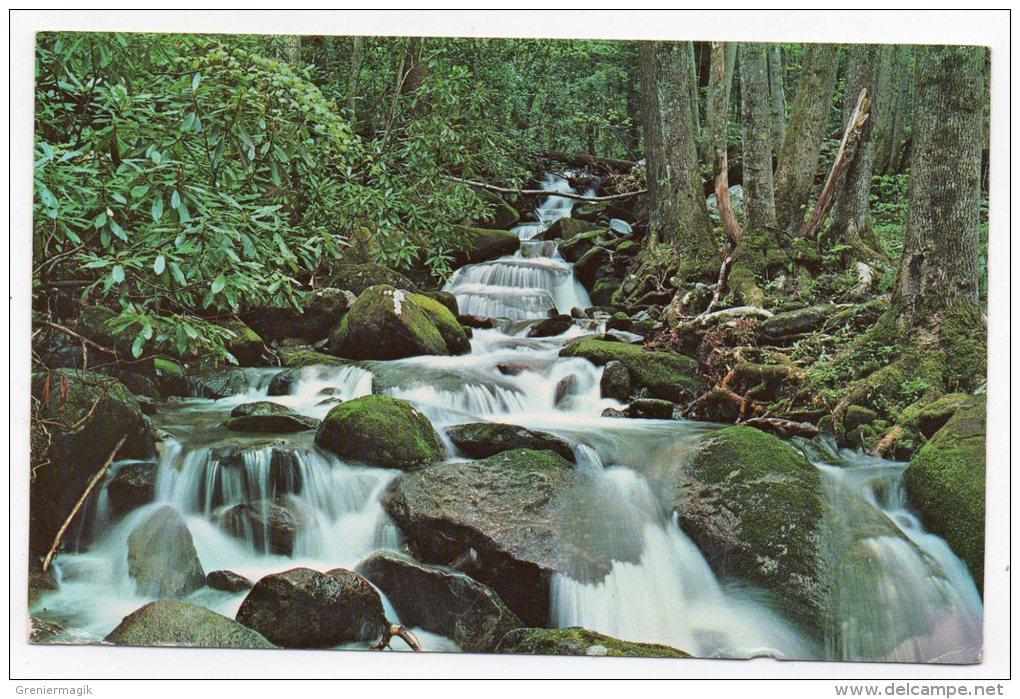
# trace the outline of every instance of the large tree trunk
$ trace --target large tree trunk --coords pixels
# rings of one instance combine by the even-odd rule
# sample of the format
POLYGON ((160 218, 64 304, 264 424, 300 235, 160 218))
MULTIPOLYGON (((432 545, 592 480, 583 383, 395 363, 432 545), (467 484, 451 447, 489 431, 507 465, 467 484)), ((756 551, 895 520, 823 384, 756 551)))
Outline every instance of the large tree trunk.
POLYGON ((910 122, 909 98, 912 90, 913 76, 910 65, 912 47, 908 45, 895 46, 890 79, 889 118, 889 124, 885 139, 879 144, 875 168, 885 175, 895 174, 901 171, 900 155, 904 141, 906 130, 910 122))
POLYGON ((848 50, 844 113, 844 122, 848 119, 855 106, 860 91, 866 88, 871 99, 870 116, 863 126, 858 147, 853 161, 844 176, 843 183, 836 193, 831 212, 831 224, 826 236, 829 241, 848 246, 849 252, 844 261, 848 264, 859 261, 868 263, 883 259, 885 255, 872 229, 869 205, 869 197, 878 132, 876 125, 881 124, 886 106, 882 104, 881 74, 883 65, 888 69, 892 47, 879 45, 854 45, 848 50))
POLYGON ((785 120, 785 102, 783 68, 780 44, 771 44, 768 49, 768 66, 770 103, 772 114, 772 141, 775 151, 783 143, 786 125, 785 120))
POLYGON ((638 73, 635 60, 628 60, 626 71, 626 109, 628 124, 626 131, 627 158, 639 158, 640 147, 641 119, 639 114, 640 104, 637 86, 638 80, 638 73))
POLYGON ((948 46, 938 47, 918 47, 915 83, 916 103, 913 135, 914 147, 906 231, 899 273, 891 305, 902 337, 939 347, 945 354, 946 389, 971 389, 983 380, 985 361, 984 328, 980 316, 979 293, 979 269, 980 172, 983 143, 984 71, 987 50, 979 47, 948 46))
POLYGON ((831 108, 838 69, 839 47, 831 44, 815 44, 807 48, 785 136, 777 158, 777 167, 774 175, 777 222, 780 229, 792 232, 797 231, 803 222, 806 210, 812 195, 826 125, 831 108))
POLYGON ((718 255, 701 183, 696 147, 689 83, 694 80, 686 45, 673 42, 649 42, 641 45, 640 55, 647 175, 650 198, 649 230, 651 242, 660 241, 675 244, 682 256, 682 275, 687 278, 702 277, 706 269, 709 279, 716 274, 718 255))

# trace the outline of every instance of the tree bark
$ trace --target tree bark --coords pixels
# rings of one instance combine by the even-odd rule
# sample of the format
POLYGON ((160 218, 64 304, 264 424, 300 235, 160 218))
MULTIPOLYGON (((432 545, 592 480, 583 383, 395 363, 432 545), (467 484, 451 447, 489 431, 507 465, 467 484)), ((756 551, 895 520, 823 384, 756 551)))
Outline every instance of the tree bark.
POLYGON ((863 126, 854 159, 846 170, 841 186, 837 190, 833 202, 830 228, 827 233, 828 240, 849 246, 851 251, 845 260, 848 265, 856 261, 870 262, 884 258, 884 253, 872 229, 869 205, 869 196, 874 163, 876 141, 878 134, 875 124, 882 120, 884 107, 881 103, 880 81, 883 64, 888 68, 887 56, 891 51, 891 46, 871 45, 853 45, 848 52, 844 116, 847 121, 855 105, 857 97, 862 89, 866 89, 871 100, 870 116, 863 126))
POLYGON ((690 82, 694 80, 685 45, 673 42, 650 42, 642 44, 640 56, 647 176, 650 197, 649 242, 663 241, 676 245, 682 256, 682 272, 699 274, 707 263, 709 279, 714 276, 718 253, 706 205, 699 171, 690 94, 690 82))
POLYGON ((713 173, 718 173, 720 164, 727 147, 727 135, 729 123, 729 115, 730 95, 736 58, 737 43, 712 42, 711 56, 710 79, 706 107, 706 131, 709 144, 709 159, 713 173))
POLYGON ((301 36, 296 35, 285 37, 285 57, 288 64, 295 67, 299 65, 301 61, 301 36))
POLYGON ((768 94, 768 71, 765 44, 742 43, 739 49, 744 173, 743 180, 745 199, 745 230, 758 231, 776 226, 776 216, 772 160, 771 123, 771 113, 768 94))
POLYGON ((783 67, 781 48, 778 44, 771 44, 768 49, 768 66, 770 103, 772 114, 772 142, 776 151, 783 142, 786 126, 785 121, 785 103, 783 67))
POLYGON ((831 44, 814 44, 807 48, 785 136, 777 158, 777 167, 774 175, 777 222, 781 229, 792 232, 800 228, 814 189, 815 175, 818 165, 827 122, 830 113, 838 69, 839 47, 831 44))
POLYGON ((913 75, 910 66, 912 47, 908 45, 896 46, 892 67, 890 106, 890 120, 888 136, 876 159, 876 167, 881 168, 882 174, 889 175, 899 173, 902 168, 900 154, 903 149, 906 130, 910 123, 909 97, 912 91, 913 75))
POLYGON ((363 39, 359 36, 354 36, 353 41, 350 63, 350 73, 348 83, 348 107, 353 129, 357 132, 357 96, 361 65, 361 47, 363 39))
POLYGON ((983 71, 986 49, 978 47, 948 46, 918 48, 915 83, 916 103, 913 137, 914 149, 905 240, 892 305, 896 310, 901 331, 931 332, 938 328, 950 309, 975 317, 979 316, 979 275, 980 169, 983 144, 983 112, 985 96, 983 71))

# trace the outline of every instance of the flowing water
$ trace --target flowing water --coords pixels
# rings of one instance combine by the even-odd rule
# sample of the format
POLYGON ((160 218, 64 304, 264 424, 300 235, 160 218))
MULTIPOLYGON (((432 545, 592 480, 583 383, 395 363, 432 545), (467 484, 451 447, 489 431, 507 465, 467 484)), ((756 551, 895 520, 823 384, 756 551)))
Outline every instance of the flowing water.
MULTIPOLYGON (((411 401, 442 431, 445 426, 480 420, 509 422, 553 432, 574 444, 577 474, 571 507, 560 525, 561 534, 613 562, 608 574, 593 580, 581 570, 553 576, 550 625, 581 626, 629 640, 670 644, 699 656, 965 662, 977 659, 981 645, 981 600, 965 568, 941 539, 926 532, 902 500, 902 464, 836 453, 817 444, 800 445, 815 457, 831 507, 825 530, 831 556, 829 618, 824 640, 815 640, 776 613, 767 594, 717 577, 672 514, 672 483, 687 454, 713 426, 685 421, 630 420, 601 417, 604 409, 625 407, 600 395, 601 369, 582 359, 557 357, 559 350, 570 338, 602 328, 583 320, 557 338, 527 338, 529 325, 549 314, 591 304, 553 242, 536 239, 558 217, 569 215, 573 200, 553 196, 536 211, 537 222, 518 225, 519 253, 457 270, 448 284, 463 312, 499 318, 499 328, 474 331, 471 354, 305 368, 290 395, 266 397, 272 369, 252 369, 247 393, 218 401, 191 399, 163 405, 154 420, 169 436, 161 443, 155 501, 116 519, 103 489, 83 517, 79 552, 60 554, 53 564, 60 589, 40 597, 31 613, 75 630, 75 637, 99 640, 148 599, 138 594, 127 572, 127 535, 156 508, 169 504, 184 516, 205 571, 228 569, 252 579, 301 565, 320 570, 354 566, 376 550, 401 548, 402 536, 380 505, 380 496, 398 472, 341 461, 314 446, 311 433, 257 438, 228 432, 219 426, 234 406, 255 400, 271 400, 322 419, 334 403, 378 391, 411 401), (279 552, 268 531, 253 525, 231 535, 220 525, 232 506, 243 503, 264 514, 272 501, 285 501, 300 523, 290 551, 279 552)), ((233 618, 245 595, 203 588, 187 598, 233 618)), ((416 629, 427 650, 458 650, 452 640, 416 629)), ((550 177, 544 187, 568 192, 566 181, 550 177)), ((391 620, 399 621, 388 600, 383 599, 391 620)))

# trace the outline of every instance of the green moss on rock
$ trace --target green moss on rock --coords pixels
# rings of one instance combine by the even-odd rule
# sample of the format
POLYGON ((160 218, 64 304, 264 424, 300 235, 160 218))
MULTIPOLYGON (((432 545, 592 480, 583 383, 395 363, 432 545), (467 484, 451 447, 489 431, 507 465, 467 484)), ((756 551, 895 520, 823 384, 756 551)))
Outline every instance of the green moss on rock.
POLYGON ((979 590, 983 592, 985 526, 986 410, 983 394, 970 398, 918 452, 905 471, 905 481, 910 503, 919 513, 927 529, 942 537, 966 564, 979 590))
POLYGON ((465 226, 454 226, 454 233, 461 242, 461 247, 454 252, 454 264, 459 267, 465 264, 482 262, 516 252, 520 244, 517 234, 503 230, 488 229, 465 226))
POLYGON ((783 613, 817 633, 821 631, 825 591, 821 576, 824 568, 820 548, 823 507, 820 479, 817 469, 796 449, 776 437, 750 427, 732 426, 709 435, 695 453, 685 472, 678 477, 675 505, 682 526, 719 574, 733 576, 771 592, 783 613))
MULTIPOLYGON (((330 339, 329 352, 350 359, 370 359, 387 360, 422 355, 448 355, 449 351, 446 341, 428 313, 406 293, 387 285, 372 286, 359 296, 330 339)), ((448 314, 448 310, 437 302, 427 299, 432 307, 448 314)))
POLYGON ((315 438, 317 445, 334 453, 342 458, 408 471, 426 467, 445 458, 445 449, 441 439, 426 416, 419 412, 408 402, 388 396, 369 395, 339 404, 332 408, 320 425, 315 438))
POLYGON ((499 653, 527 655, 556 655, 666 658, 684 658, 691 657, 689 653, 664 645, 632 642, 622 640, 579 627, 554 629, 534 628, 524 628, 511 631, 504 636, 496 650, 499 653))
POLYGON ((613 361, 617 361, 627 368, 633 388, 647 388, 654 398, 676 401, 683 396, 702 391, 705 383, 696 376, 696 361, 683 355, 645 350, 639 346, 607 340, 582 338, 567 344, 558 354, 562 357, 581 357, 598 366, 604 366, 613 361))
POLYGON ((368 288, 380 285, 388 285, 396 288, 414 292, 418 290, 413 282, 402 274, 386 267, 371 263, 360 264, 342 264, 335 267, 328 279, 328 286, 349 290, 358 297, 368 288))
POLYGON ((349 361, 332 355, 319 352, 308 347, 296 347, 294 348, 283 348, 279 350, 279 354, 282 364, 287 367, 295 367, 295 368, 318 365, 341 366, 349 363, 349 361))
POLYGON ((464 330, 448 307, 436 299, 420 294, 411 294, 407 298, 424 312, 436 327, 445 342, 449 354, 456 355, 469 353, 471 349, 470 340, 464 330))

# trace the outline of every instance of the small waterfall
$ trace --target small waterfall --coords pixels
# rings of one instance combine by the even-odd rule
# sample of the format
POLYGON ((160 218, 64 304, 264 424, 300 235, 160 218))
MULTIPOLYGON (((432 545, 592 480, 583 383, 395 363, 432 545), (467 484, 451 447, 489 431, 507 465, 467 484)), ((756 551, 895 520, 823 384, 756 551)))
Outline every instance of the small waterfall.
POLYGON ((832 513, 827 540, 832 561, 831 614, 833 618, 827 643, 828 656, 850 660, 921 662, 975 662, 981 658, 983 603, 965 566, 942 539, 924 531, 917 517, 907 509, 902 476, 905 465, 845 452, 828 456, 839 465, 819 463, 832 513))

